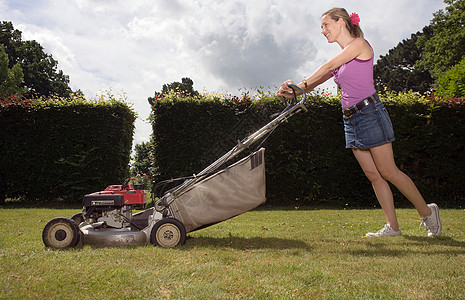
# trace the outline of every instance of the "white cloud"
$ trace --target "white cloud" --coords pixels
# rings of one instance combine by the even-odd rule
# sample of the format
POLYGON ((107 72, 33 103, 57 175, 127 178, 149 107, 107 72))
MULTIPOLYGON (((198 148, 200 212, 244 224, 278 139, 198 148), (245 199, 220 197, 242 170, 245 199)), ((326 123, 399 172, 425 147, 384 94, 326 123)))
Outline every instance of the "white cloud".
MULTIPOLYGON (((36 39, 59 63, 59 68, 69 75, 73 89, 81 89, 89 96, 94 96, 100 90, 111 89, 116 92, 124 90, 140 116, 137 124, 135 143, 150 139, 151 127, 145 120, 151 110, 146 99, 162 88, 163 84, 180 81, 183 76, 193 79, 195 89, 213 91, 225 90, 234 93, 240 88, 253 88, 259 86, 274 86, 289 78, 299 81, 340 50, 338 46, 327 43, 320 33, 320 17, 322 12, 334 6, 341 5, 340 1, 331 0, 322 2, 291 0, 233 0, 229 1, 211 0, 66 0, 41 0, 37 1, 15 0, 0 0, 0 19, 10 21, 23 32, 23 39, 36 39)), ((376 0, 353 0, 344 4, 349 12, 357 12, 361 18, 361 24, 367 38, 374 47, 376 55, 383 55, 404 38, 428 25, 433 13, 445 5, 438 0, 376 0)), ((330 82, 325 87, 333 86, 330 82)))

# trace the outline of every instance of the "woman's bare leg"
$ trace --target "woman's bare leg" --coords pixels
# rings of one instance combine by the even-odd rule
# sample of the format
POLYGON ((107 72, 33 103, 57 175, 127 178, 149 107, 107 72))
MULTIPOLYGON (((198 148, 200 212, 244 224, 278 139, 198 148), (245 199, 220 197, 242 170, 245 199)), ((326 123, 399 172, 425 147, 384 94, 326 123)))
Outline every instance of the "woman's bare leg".
POLYGON ((392 192, 388 183, 383 177, 380 173, 377 168, 373 157, 370 151, 368 150, 353 149, 353 152, 363 171, 372 184, 375 194, 382 208, 387 222, 393 230, 398 231, 399 227, 396 215, 393 198, 392 192))
POLYGON ((416 186, 409 176, 399 170, 395 163, 392 148, 392 144, 390 143, 370 149, 371 156, 372 156, 377 169, 383 178, 392 183, 415 207, 422 219, 432 214, 430 208, 428 208, 424 199, 416 186))

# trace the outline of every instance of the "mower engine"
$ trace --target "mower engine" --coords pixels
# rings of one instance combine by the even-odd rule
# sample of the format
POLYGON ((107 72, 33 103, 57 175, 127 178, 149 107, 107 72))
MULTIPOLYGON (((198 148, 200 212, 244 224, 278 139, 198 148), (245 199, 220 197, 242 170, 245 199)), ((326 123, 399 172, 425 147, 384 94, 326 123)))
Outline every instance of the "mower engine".
POLYGON ((82 217, 87 224, 102 223, 103 227, 121 228, 130 226, 132 218, 132 210, 137 209, 145 209, 147 201, 147 197, 143 185, 134 184, 132 189, 127 180, 121 185, 110 185, 103 191, 93 193, 84 196, 83 201, 83 208, 82 217))

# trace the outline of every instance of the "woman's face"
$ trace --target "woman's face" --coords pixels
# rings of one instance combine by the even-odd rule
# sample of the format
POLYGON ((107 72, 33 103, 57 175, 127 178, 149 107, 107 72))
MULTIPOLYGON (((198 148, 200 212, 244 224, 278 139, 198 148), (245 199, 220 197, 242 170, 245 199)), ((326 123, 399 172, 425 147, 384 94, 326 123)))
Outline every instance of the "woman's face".
POLYGON ((339 21, 335 21, 328 15, 326 15, 322 17, 321 22, 321 29, 322 29, 321 33, 327 38, 328 42, 328 43, 332 43, 336 41, 338 37, 342 30, 341 23, 340 25, 342 19, 339 19, 339 21))

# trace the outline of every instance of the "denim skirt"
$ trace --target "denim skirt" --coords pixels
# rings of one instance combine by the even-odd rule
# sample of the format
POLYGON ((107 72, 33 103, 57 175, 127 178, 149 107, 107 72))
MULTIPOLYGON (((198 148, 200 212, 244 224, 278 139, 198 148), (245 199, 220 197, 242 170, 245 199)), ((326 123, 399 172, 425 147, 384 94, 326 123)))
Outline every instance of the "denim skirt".
POLYGON ((346 144, 346 148, 367 149, 379 146, 391 142, 395 140, 393 128, 391 120, 387 111, 377 94, 375 94, 374 101, 366 106, 359 110, 349 118, 343 116, 344 122, 344 127, 346 144))

